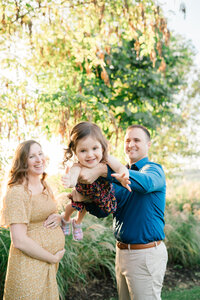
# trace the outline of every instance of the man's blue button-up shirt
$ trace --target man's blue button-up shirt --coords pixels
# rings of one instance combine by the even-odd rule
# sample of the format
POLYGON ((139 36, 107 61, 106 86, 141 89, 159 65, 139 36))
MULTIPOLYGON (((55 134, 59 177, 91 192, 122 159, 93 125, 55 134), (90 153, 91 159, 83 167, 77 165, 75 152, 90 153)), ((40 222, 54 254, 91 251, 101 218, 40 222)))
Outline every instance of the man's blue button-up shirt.
POLYGON ((165 206, 166 186, 165 175, 161 165, 149 161, 147 157, 146 157, 134 164, 138 167, 139 171, 129 170, 129 176, 131 183, 132 192, 130 192, 125 188, 115 179, 111 175, 112 171, 108 166, 108 174, 106 179, 113 183, 116 199, 117 197, 117 210, 114 214, 114 234, 117 240, 127 244, 146 243, 154 241, 163 240, 165 236, 164 233, 164 212, 165 206))

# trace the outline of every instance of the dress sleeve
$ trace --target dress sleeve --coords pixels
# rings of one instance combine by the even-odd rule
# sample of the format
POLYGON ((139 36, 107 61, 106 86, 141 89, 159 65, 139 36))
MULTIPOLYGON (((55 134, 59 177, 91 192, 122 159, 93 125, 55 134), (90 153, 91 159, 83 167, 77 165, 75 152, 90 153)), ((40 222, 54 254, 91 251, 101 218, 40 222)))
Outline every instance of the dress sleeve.
POLYGON ((0 217, 0 225, 4 227, 8 227, 10 224, 17 223, 24 223, 28 224, 30 220, 31 212, 31 198, 22 185, 17 185, 19 186, 15 186, 8 189, 5 196, 3 200, 3 206, 0 217))

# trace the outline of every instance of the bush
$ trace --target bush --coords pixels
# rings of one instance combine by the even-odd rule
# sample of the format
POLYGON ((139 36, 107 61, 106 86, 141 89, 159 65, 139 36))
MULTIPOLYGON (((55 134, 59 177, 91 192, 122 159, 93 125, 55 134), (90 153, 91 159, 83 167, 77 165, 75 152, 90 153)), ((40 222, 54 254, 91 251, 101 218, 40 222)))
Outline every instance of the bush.
POLYGON ((179 212, 173 213, 170 210, 166 212, 166 225, 165 229, 166 237, 166 245, 168 249, 169 263, 174 264, 179 264, 185 266, 192 266, 196 265, 200 263, 200 223, 197 218, 190 213, 179 212))
POLYGON ((5 229, 4 229, 0 227, 0 299, 4 298, 3 297, 3 291, 5 278, 7 265, 9 251, 10 245, 10 234, 9 230, 5 229))
MULTIPOLYGON (((80 284, 85 284, 90 277, 94 277, 97 274, 101 274, 101 276, 105 276, 108 271, 113 279, 115 278, 114 262, 115 256, 115 241, 110 224, 112 223, 112 216, 111 216, 104 220, 100 220, 90 215, 87 215, 84 220, 84 237, 83 241, 79 242, 74 241, 71 236, 67 236, 65 245, 66 251, 64 256, 59 265, 59 269, 57 275, 57 280, 61 299, 64 299, 70 286, 77 286, 77 282, 80 284)), ((10 244, 10 235, 8 230, 1 228, 0 243, 0 281, 1 295, 2 297, 8 256, 10 244)))
MULTIPOLYGON (((114 262, 115 256, 115 239, 112 230, 112 215, 104 219, 99 219, 87 214, 83 222, 84 239, 80 242, 73 241, 71 236, 66 237, 66 242, 65 246, 66 250, 65 254, 59 265, 59 269, 57 274, 57 278, 61 299, 65 299, 67 292, 71 287, 79 289, 81 284, 83 285, 87 283, 90 277, 94 277, 98 274, 105 277, 108 271, 113 279, 115 278, 114 262)), ((191 182, 184 184, 185 188, 178 182, 172 181, 170 186, 168 181, 168 197, 165 216, 166 224, 165 230, 166 236, 166 244, 169 256, 169 264, 178 264, 184 266, 194 266, 200 263, 200 222, 199 184, 194 185, 190 188, 191 182)), ((8 253, 10 242, 9 230, 4 229, 0 229, 0 287, 2 295, 4 281, 5 277, 8 253)), ((58 194, 62 191, 58 204, 61 210, 65 207, 66 194, 53 178, 52 180, 55 184, 57 188, 56 190, 58 194)))
POLYGON ((85 284, 89 278, 96 276, 96 274, 101 274, 102 277, 106 276, 107 270, 113 279, 114 281, 115 275, 114 261, 115 259, 115 240, 111 228, 108 224, 112 223, 112 216, 109 217, 103 220, 100 220, 88 214, 84 219, 84 225, 83 229, 84 233, 84 239, 80 242, 73 241, 72 237, 66 237, 66 246, 65 244, 66 251, 64 256, 60 264, 59 269, 57 276, 59 287, 60 295, 64 298, 68 290, 71 286, 75 287, 80 288, 80 283, 85 284), (77 287, 77 282, 79 284, 77 287))

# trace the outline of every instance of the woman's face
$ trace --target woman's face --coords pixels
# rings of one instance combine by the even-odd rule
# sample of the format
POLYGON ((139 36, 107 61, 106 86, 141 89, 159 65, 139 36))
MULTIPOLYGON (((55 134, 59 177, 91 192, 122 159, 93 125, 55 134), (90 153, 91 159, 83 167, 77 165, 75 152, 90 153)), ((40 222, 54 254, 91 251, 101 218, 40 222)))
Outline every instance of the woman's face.
POLYGON ((31 145, 29 153, 27 162, 28 166, 28 175, 37 176, 41 175, 44 171, 45 167, 45 158, 41 148, 41 146, 36 143, 35 143, 31 145))

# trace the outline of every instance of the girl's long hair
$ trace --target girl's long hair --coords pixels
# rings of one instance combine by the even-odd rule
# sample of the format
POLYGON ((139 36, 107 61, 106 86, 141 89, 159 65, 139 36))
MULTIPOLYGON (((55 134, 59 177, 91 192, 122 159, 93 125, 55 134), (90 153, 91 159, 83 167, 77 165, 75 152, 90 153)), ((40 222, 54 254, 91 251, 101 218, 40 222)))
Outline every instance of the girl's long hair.
MULTIPOLYGON (((28 157, 30 150, 31 145, 36 144, 37 144, 41 147, 39 143, 34 140, 28 140, 19 144, 15 152, 10 171, 9 173, 8 186, 13 186, 18 184, 22 184, 25 180, 26 186, 28 183, 28 157)), ((45 178, 47 174, 43 172, 41 180, 41 181, 45 188, 47 186, 44 182, 45 178)))
POLYGON ((101 130, 96 124, 89 122, 81 122, 76 125, 73 128, 70 134, 70 141, 67 148, 65 149, 64 150, 64 157, 63 164, 65 165, 66 162, 70 159, 71 159, 74 154, 76 154, 76 148, 79 141, 80 140, 86 137, 91 136, 98 141, 101 145, 103 150, 102 157, 102 162, 106 162, 107 161, 108 149, 108 143, 106 139, 103 135, 101 130))

